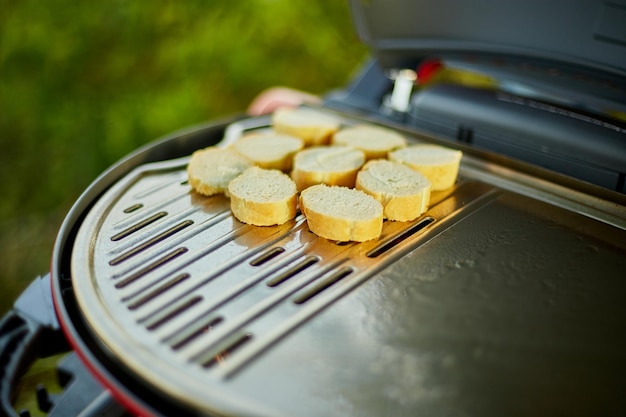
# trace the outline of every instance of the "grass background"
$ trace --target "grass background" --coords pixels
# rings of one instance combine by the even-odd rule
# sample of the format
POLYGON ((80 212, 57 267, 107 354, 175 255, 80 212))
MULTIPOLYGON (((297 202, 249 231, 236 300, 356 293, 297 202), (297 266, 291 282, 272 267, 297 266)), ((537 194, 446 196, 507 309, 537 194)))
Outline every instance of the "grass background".
POLYGON ((183 127, 245 110, 251 99, 266 87, 284 85, 320 94, 345 85, 367 56, 367 49, 357 40, 346 1, 267 0, 219 1, 187 0, 183 2, 161 0, 149 1, 110 0, 99 2, 60 0, 0 0, 0 266, 0 315, 8 310, 17 296, 36 276, 47 273, 55 236, 66 213, 80 194, 102 171, 129 152, 163 135, 183 127))

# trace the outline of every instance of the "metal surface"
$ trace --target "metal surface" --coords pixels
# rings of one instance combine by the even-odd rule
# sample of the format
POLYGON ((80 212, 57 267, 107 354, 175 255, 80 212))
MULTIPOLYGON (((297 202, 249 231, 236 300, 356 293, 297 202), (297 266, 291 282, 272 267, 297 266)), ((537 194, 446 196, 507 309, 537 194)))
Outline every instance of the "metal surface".
POLYGON ((82 314, 101 349, 112 355, 147 385, 196 413, 223 415, 352 415, 356 416, 447 415, 527 415, 543 403, 548 414, 571 411, 573 415, 624 413, 626 405, 619 395, 626 385, 626 310, 622 302, 626 289, 626 213, 623 206, 576 192, 468 156, 464 158, 458 185, 451 191, 434 194, 430 210, 415 222, 385 222, 380 240, 358 244, 331 242, 311 234, 302 215, 282 226, 258 227, 243 225, 230 215, 228 200, 221 196, 203 197, 191 192, 186 180, 186 158, 140 166, 109 189, 90 210, 75 238, 71 262, 73 287, 82 314))

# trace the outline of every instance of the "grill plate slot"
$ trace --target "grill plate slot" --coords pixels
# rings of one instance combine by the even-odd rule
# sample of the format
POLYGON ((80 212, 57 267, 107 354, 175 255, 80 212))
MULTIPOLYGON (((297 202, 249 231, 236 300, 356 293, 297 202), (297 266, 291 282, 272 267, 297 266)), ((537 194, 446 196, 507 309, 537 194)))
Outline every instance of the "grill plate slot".
MULTIPOLYGON (((148 218, 143 220, 138 223, 119 233, 111 237, 111 240, 116 241, 120 240, 138 231, 164 217, 167 216, 167 213, 162 211, 153 215, 148 218)), ((124 210, 125 214, 133 211, 142 206, 137 204, 131 207, 124 210)))
POLYGON ((294 299, 294 304, 303 304, 338 282, 353 272, 352 268, 348 267, 344 267, 329 277, 325 279, 294 299))
POLYGON ((276 287, 280 285, 294 276, 316 263, 319 262, 319 258, 311 256, 309 256, 302 261, 275 277, 270 280, 266 283, 268 287, 276 287))
MULTIPOLYGON (((193 224, 193 221, 187 220, 182 222, 160 234, 139 245, 117 257, 110 261, 109 264, 112 266, 118 265, 126 260, 139 253, 170 237, 175 234, 189 226, 193 224)), ((120 240, 112 238, 112 240, 120 240)))

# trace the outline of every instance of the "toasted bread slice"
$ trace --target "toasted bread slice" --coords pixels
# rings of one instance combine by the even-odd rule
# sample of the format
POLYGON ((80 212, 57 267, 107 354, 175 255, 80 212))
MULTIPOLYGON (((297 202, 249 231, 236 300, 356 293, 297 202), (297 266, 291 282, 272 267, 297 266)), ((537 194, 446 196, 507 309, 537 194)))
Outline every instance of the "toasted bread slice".
POLYGON ((341 124, 339 119, 330 115, 308 108, 278 108, 272 115, 272 126, 276 132, 290 135, 298 137, 304 140, 306 146, 315 146, 328 144, 333 134, 339 130, 341 124))
POLYGON ((350 146, 363 151, 367 160, 386 158, 389 152, 402 147, 406 146, 406 138, 396 131, 386 128, 373 125, 358 125, 356 126, 342 129, 333 135, 332 144, 350 146))
POLYGON ((437 145, 427 144, 420 144, 406 147, 390 152, 388 156, 389 160, 404 164, 426 176, 431 182, 433 191, 445 190, 452 187, 456 181, 462 156, 462 151, 452 149, 437 145))
POLYGON ((365 156, 362 151, 346 146, 319 146, 305 149, 297 153, 294 158, 293 168, 291 176, 296 183, 299 191, 303 190, 312 185, 319 184, 336 185, 350 187, 354 187, 357 173, 365 161, 365 156))
POLYGON ((263 133, 251 133, 244 136, 233 143, 232 147, 238 152, 244 155, 253 161, 257 166, 267 169, 276 169, 287 172, 291 170, 294 155, 304 147, 304 140, 290 135, 267 132, 263 133))
POLYGON ((307 220, 309 229, 318 236, 337 241, 355 241, 362 242, 378 238, 381 234, 383 221, 383 209, 381 204, 375 199, 362 191, 351 188, 320 184, 309 187, 300 194, 300 207, 307 220))
POLYGON ((258 226, 266 226, 282 224, 294 218, 297 210, 297 190, 294 182, 285 174, 278 170, 269 170, 254 166, 249 168, 231 182, 228 187, 230 198, 230 204, 233 215, 241 222, 258 226))
POLYGON ((357 175, 356 188, 362 190, 377 199, 383 206, 383 216, 387 219, 397 221, 408 221, 413 220, 426 211, 429 205, 431 190, 431 183, 427 178, 418 172, 404 165, 386 160, 379 159, 367 162, 357 175))
POLYGON ((191 186, 196 192, 208 196, 221 193, 227 194, 228 184, 245 170, 254 165, 250 159, 232 149, 213 147, 209 147, 194 152, 191 157, 187 167, 188 179, 191 186))

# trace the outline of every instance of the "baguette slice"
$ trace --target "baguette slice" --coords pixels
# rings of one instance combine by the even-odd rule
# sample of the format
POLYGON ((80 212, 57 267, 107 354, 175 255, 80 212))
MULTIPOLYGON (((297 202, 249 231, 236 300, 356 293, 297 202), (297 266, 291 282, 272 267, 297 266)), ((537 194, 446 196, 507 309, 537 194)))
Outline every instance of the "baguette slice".
POLYGON ((335 241, 356 241, 361 242, 378 238, 381 234, 383 221, 383 209, 381 204, 375 199, 362 191, 350 188, 320 184, 308 188, 300 194, 300 207, 307 220, 309 229, 318 236, 335 241))
POLYGON ((452 187, 456 181, 462 155, 461 151, 448 148, 437 145, 425 144, 421 144, 403 148, 390 152, 388 156, 389 160, 404 164, 426 176, 431 182, 433 191, 445 190, 452 187))
POLYGON ((290 171, 292 167, 293 156, 304 147, 304 143, 302 139, 293 136, 282 134, 270 133, 253 133, 245 135, 232 144, 233 148, 253 161, 256 165, 266 169, 277 169, 283 171, 290 171))
POLYGON ((383 205, 383 214, 384 218, 395 221, 412 221, 426 211, 430 202, 431 184, 427 178, 418 172, 401 164, 381 159, 368 161, 357 175, 356 188, 362 190, 376 199, 383 205))
POLYGON ((213 147, 209 147, 194 152, 191 157, 187 167, 188 179, 191 186, 196 192, 208 196, 221 193, 227 194, 228 184, 245 170, 253 165, 253 161, 231 149, 213 147))
POLYGON ((294 218, 297 210, 297 192, 295 184, 287 175, 278 170, 269 170, 254 166, 248 169, 230 183, 228 188, 230 196, 230 204, 233 215, 241 222, 258 226, 266 226, 282 224, 294 218))
POLYGON ((290 135, 298 137, 304 140, 306 146, 324 145, 329 143, 333 134, 339 130, 341 124, 339 119, 312 109, 304 108, 278 108, 272 115, 272 123, 273 127, 276 132, 290 135))
POLYGON ((359 125, 352 127, 343 129, 334 134, 332 141, 333 144, 351 146, 364 152, 367 160, 386 158, 389 152, 402 147, 406 146, 406 140, 404 136, 394 130, 372 125, 359 125))
POLYGON ((339 186, 354 187, 357 173, 365 161, 365 155, 362 151, 346 146, 319 146, 302 150, 296 154, 294 158, 293 169, 291 176, 300 191, 305 189, 310 186, 317 184, 337 185, 339 186))

